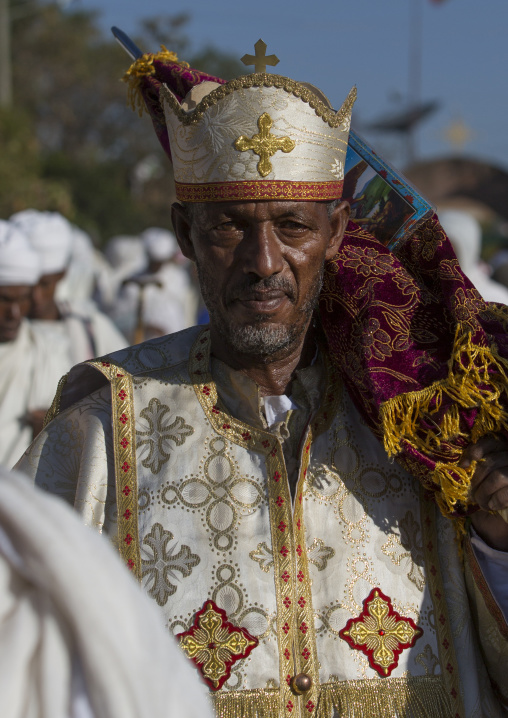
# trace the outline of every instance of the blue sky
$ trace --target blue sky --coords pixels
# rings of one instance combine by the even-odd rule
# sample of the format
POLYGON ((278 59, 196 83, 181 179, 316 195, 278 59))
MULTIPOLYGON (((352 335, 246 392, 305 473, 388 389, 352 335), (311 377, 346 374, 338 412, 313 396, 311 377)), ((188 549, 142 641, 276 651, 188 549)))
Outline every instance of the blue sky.
POLYGON ((356 110, 357 132, 366 135, 376 148, 397 164, 399 154, 393 140, 362 132, 361 125, 400 108, 409 88, 408 60, 414 36, 410 33, 411 13, 419 9, 421 16, 422 61, 421 99, 441 101, 441 107, 418 131, 417 143, 419 158, 424 159, 445 155, 460 154, 490 161, 508 170, 508 83, 506 73, 508 65, 508 44, 505 37, 508 24, 508 2, 502 0, 444 0, 440 3, 424 0, 252 0, 195 0, 191 3, 161 0, 130 2, 123 0, 74 0, 70 7, 98 10, 105 31, 114 23, 129 33, 134 33, 141 17, 188 12, 192 18, 186 32, 192 39, 194 50, 211 43, 240 57, 253 51, 253 45, 261 37, 268 45, 267 53, 276 53, 281 60, 275 71, 298 80, 311 82, 321 88, 337 108, 353 84, 359 89, 356 110), (459 152, 442 135, 453 121, 465 123, 473 137, 459 152))

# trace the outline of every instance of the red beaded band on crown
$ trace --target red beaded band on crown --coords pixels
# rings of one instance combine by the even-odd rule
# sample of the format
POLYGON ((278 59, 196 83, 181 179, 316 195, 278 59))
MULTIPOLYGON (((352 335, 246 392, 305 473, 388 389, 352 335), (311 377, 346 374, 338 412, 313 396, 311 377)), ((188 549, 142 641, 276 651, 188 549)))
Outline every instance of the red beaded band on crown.
POLYGON ((188 202, 203 202, 265 200, 325 201, 339 199, 342 195, 343 181, 321 182, 303 182, 275 180, 248 181, 213 183, 191 184, 175 183, 177 200, 188 202))

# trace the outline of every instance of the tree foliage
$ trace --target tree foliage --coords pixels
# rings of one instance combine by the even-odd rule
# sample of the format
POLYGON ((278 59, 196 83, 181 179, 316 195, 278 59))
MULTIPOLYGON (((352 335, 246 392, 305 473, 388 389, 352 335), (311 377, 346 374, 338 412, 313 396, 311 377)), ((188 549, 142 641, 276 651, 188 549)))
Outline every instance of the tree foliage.
MULTIPOLYGON (((99 244, 115 234, 138 232, 150 225, 169 226, 169 204, 173 199, 171 166, 159 146, 148 117, 140 118, 126 106, 126 86, 120 81, 130 61, 112 37, 103 33, 94 12, 63 11, 57 3, 45 4, 39 0, 12 0, 12 29, 14 106, 0 114, 0 148, 3 158, 0 174, 0 214, 4 217, 22 208, 57 209, 91 233, 99 244)), ((145 19, 135 37, 142 48, 153 51, 163 44, 194 66, 227 79, 242 72, 242 66, 228 55, 210 47, 198 55, 193 53, 186 31, 189 15, 181 15, 145 19)))

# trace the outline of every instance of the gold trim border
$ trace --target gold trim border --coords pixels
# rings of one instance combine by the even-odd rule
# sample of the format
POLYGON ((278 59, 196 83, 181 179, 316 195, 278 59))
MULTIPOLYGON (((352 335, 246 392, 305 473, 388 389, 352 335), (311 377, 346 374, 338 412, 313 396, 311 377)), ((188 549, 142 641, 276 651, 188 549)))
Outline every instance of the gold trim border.
POLYGON ((424 487, 420 485, 421 520, 422 536, 425 559, 425 572, 434 609, 436 634, 441 670, 450 706, 447 714, 452 718, 465 718, 465 713, 461 693, 459 673, 449 615, 442 578, 439 558, 436 519, 436 506, 433 500, 426 496, 424 487))
MULTIPOLYGON (((385 718, 396 715, 403 716, 409 715, 413 718, 451 718, 448 700, 441 676, 410 676, 402 678, 378 678, 338 681, 331 681, 321 685, 320 698, 313 718, 331 718, 335 716, 368 716, 368 718, 385 718)), ((215 693, 211 698, 217 715, 221 718, 265 718, 278 716, 278 702, 279 690, 274 688, 215 693)))
POLYGON ((300 460, 300 472, 295 493, 293 517, 293 530, 296 546, 296 563, 297 577, 296 586, 302 585, 296 608, 296 630, 299 666, 296 673, 305 673, 312 678, 312 688, 301 698, 306 710, 309 715, 313 712, 319 701, 320 691, 319 668, 315 627, 315 622, 311 587, 312 583, 310 577, 306 544, 303 504, 305 481, 310 461, 311 448, 313 436, 310 428, 303 443, 302 454, 300 460), (304 633, 301 629, 302 625, 308 626, 304 633))
POLYGON ((162 85, 160 93, 163 100, 167 102, 174 114, 183 125, 189 125, 198 123, 208 109, 232 93, 244 88, 261 87, 281 89, 299 98, 310 106, 320 118, 332 128, 338 128, 344 124, 344 131, 349 131, 349 123, 352 110, 357 94, 356 86, 352 88, 339 111, 333 109, 325 103, 308 87, 289 78, 274 74, 255 73, 248 75, 242 76, 228 82, 214 89, 201 100, 193 111, 186 112, 165 84, 162 85))
POLYGON ((122 368, 112 363, 100 361, 89 362, 89 365, 99 370, 109 380, 111 388, 113 438, 118 529, 118 550, 123 560, 138 581, 141 582, 141 566, 138 523, 138 493, 135 442, 135 419, 133 395, 132 376, 122 368))
POLYGON ((282 180, 254 180, 250 181, 205 183, 183 183, 175 182, 176 196, 179 201, 190 202, 202 202, 252 200, 285 200, 308 201, 329 201, 341 198, 343 189, 343 181, 317 182, 302 182, 282 180))

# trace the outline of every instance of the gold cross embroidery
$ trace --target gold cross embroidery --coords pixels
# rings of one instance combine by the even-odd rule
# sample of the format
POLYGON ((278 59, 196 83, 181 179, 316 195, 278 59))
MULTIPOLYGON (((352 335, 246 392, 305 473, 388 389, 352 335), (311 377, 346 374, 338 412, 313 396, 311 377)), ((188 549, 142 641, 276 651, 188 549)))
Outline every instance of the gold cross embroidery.
POLYGON ((266 73, 266 65, 274 66, 278 64, 279 60, 276 55, 265 56, 267 45, 260 39, 254 44, 255 51, 255 55, 246 54, 240 59, 246 66, 253 65, 256 73, 266 73))
POLYGON ((277 137, 270 134, 273 122, 269 114, 265 112, 259 118, 257 122, 259 133, 250 138, 243 135, 237 138, 234 145, 236 149, 242 152, 251 150, 261 158, 257 165, 257 170, 262 177, 266 177, 272 170, 272 165, 269 159, 272 156, 279 150, 288 153, 292 151, 296 145, 294 141, 288 137, 277 137))
POLYGON ((229 624, 224 622, 223 612, 216 611, 213 602, 206 602, 204 611, 200 612, 197 628, 191 632, 182 634, 181 645, 186 654, 197 662, 200 667, 204 677, 213 684, 215 688, 219 688, 224 679, 228 677, 234 660, 246 656, 259 642, 243 629, 235 628, 229 624))
POLYGON ((374 588, 364 603, 364 609, 359 617, 348 621, 346 627, 339 632, 340 637, 347 641, 351 647, 361 650, 368 656, 370 665, 382 676, 388 676, 398 663, 398 655, 406 648, 412 647, 423 632, 411 619, 400 616, 393 608, 390 599, 378 589, 374 588))

